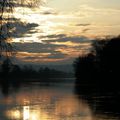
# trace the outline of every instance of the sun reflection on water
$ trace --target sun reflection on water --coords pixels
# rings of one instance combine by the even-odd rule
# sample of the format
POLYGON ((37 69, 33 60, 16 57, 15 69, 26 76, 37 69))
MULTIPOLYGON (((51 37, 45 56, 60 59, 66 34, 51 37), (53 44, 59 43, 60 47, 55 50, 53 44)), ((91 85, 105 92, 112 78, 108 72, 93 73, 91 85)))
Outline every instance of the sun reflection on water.
POLYGON ((74 116, 76 113, 76 118, 79 113, 80 112, 80 114, 82 115, 78 116, 78 120, 80 119, 81 120, 93 120, 92 118, 92 114, 91 114, 89 109, 85 106, 83 105, 82 107, 81 105, 81 110, 79 111, 78 108, 79 107, 78 104, 71 103, 75 101, 68 101, 68 102, 67 104, 65 100, 65 104, 64 101, 60 101, 60 103, 56 104, 57 105, 53 110, 52 108, 52 111, 46 108, 42 108, 44 105, 41 107, 38 105, 39 106, 34 105, 28 106, 30 105, 26 106, 24 106, 18 107, 15 111, 14 109, 10 110, 9 109, 6 113, 7 118, 13 120, 54 120, 52 119, 59 120, 60 120, 64 117, 62 116, 66 117, 63 119, 68 120, 66 119, 74 120, 74 116), (84 107, 86 108, 83 108, 84 107))
POLYGON ((23 109, 23 120, 29 120, 30 116, 30 110, 29 106, 24 106, 23 109))
POLYGON ((37 108, 35 109, 32 108, 32 106, 30 110, 30 106, 23 106, 23 109, 19 108, 18 110, 8 110, 6 113, 7 118, 13 120, 47 120, 51 117, 49 116, 44 112, 37 108))
POLYGON ((19 120, 21 118, 21 114, 19 110, 9 110, 6 112, 6 116, 11 119, 19 120))
POLYGON ((14 103, 11 103, 10 107, 5 110, 6 111, 5 117, 6 119, 4 120, 64 120, 93 120, 93 115, 91 110, 86 102, 87 101, 81 101, 76 98, 76 96, 71 93, 67 93, 59 91, 60 90, 44 89, 39 89, 35 88, 37 89, 32 89, 30 92, 26 90, 27 91, 21 90, 19 94, 18 92, 16 95, 17 96, 12 99, 14 99, 14 103), (12 105, 14 106, 11 106, 12 105))

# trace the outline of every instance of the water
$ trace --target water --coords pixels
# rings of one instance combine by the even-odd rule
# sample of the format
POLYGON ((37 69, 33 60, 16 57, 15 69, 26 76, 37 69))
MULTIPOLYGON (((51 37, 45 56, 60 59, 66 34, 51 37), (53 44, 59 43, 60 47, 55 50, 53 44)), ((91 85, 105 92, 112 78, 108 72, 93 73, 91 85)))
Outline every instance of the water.
POLYGON ((0 100, 0 120, 119 120, 118 118, 111 115, 110 116, 103 113, 96 114, 92 108, 90 107, 89 102, 78 95, 77 96, 74 92, 74 81, 70 80, 65 81, 67 82, 57 83, 45 84, 37 82, 33 83, 22 84, 21 86, 16 86, 12 87, 10 86, 8 87, 10 88, 5 91, 1 87, 0 100))

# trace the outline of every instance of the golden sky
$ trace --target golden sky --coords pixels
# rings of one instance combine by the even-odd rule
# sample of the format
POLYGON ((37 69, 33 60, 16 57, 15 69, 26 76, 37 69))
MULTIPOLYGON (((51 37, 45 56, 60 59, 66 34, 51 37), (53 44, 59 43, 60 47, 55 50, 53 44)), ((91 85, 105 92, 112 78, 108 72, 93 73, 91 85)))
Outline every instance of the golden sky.
POLYGON ((119 35, 120 27, 120 1, 118 0, 62 0, 64 1, 58 0, 43 0, 44 2, 45 3, 32 9, 24 7, 25 8, 17 7, 15 8, 14 17, 20 20, 20 22, 14 24, 15 28, 14 29, 16 35, 12 35, 14 36, 13 44, 14 44, 20 48, 18 51, 17 57, 20 61, 29 62, 44 63, 61 62, 72 62, 73 59, 82 53, 82 54, 88 50, 90 46, 91 40, 95 39, 96 37, 113 36, 119 35))

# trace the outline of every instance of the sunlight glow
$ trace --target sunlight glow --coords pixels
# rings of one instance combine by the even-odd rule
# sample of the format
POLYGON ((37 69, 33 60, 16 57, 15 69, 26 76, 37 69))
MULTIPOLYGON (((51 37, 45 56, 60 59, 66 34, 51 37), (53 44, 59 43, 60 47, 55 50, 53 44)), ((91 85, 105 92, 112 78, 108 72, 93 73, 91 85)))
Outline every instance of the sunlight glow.
POLYGON ((40 111, 42 110, 38 109, 34 110, 30 109, 30 106, 24 106, 23 109, 23 120, 47 120, 48 118, 48 116, 44 113, 40 111))
POLYGON ((13 111, 8 111, 6 112, 6 116, 11 119, 16 119, 17 120, 21 118, 21 115, 19 110, 11 110, 13 111))
MULTIPOLYGON (((63 120, 64 117, 64 120, 95 120, 91 109, 87 103, 82 99, 78 99, 77 96, 76 96, 72 94, 71 96, 71 93, 61 92, 59 90, 43 89, 44 88, 40 89, 36 88, 38 89, 33 89, 30 91, 23 91, 17 94, 15 98, 13 96, 12 98, 14 103, 14 101, 17 103, 16 106, 12 106, 8 108, 5 115, 5 119, 12 120, 63 120), (25 104, 21 103, 21 101, 25 101, 25 104), (55 97, 55 99, 53 99, 53 97, 54 95, 55 97), (59 100, 57 99, 56 98, 59 98, 59 100), (19 100, 19 101, 16 100, 20 99, 19 100), (42 94, 37 94, 40 93, 42 94), (13 108, 14 107, 16 108, 13 108)), ((12 102, 10 105, 13 104, 12 102)), ((72 93, 72 90, 71 91, 72 93)))
POLYGON ((29 120, 30 116, 30 110, 29 106, 24 106, 23 109, 23 120, 29 120))
POLYGON ((79 46, 80 44, 81 43, 76 43, 69 41, 67 42, 51 42, 52 44, 59 45, 65 45, 75 47, 75 46, 79 46))
POLYGON ((33 58, 31 57, 40 57, 38 58, 47 57, 49 55, 51 55, 51 53, 35 53, 23 52, 18 52, 16 55, 17 58, 22 58, 29 57, 33 58))
POLYGON ((31 119, 32 120, 45 120, 40 118, 40 113, 37 111, 34 112, 31 112, 31 117, 30 115, 31 119))

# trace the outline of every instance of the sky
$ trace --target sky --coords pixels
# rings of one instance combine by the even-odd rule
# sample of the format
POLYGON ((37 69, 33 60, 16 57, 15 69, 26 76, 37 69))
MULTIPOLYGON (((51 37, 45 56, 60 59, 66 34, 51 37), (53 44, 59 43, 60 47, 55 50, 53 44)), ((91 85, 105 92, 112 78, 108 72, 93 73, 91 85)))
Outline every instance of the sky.
POLYGON ((17 48, 16 61, 19 63, 25 63, 46 64, 68 64, 73 62, 75 58, 82 54, 87 53, 91 47, 91 43, 94 39, 103 37, 108 36, 115 36, 119 35, 120 27, 120 0, 62 0, 64 1, 58 0, 43 0, 43 4, 41 4, 34 8, 20 7, 15 7, 13 16, 16 19, 13 24, 13 29, 12 33, 13 39, 12 44, 17 48))

